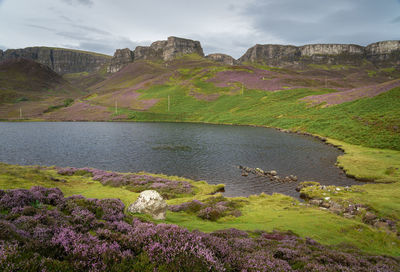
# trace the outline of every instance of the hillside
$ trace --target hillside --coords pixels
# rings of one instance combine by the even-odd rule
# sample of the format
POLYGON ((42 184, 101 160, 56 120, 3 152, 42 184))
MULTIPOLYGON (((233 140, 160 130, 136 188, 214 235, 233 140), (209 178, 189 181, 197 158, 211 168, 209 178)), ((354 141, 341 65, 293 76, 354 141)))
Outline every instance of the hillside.
MULTIPOLYGON (((298 189, 304 202, 279 194, 232 198, 214 195, 223 185, 214 186, 181 178, 143 173, 119 173, 87 168, 70 168, 0 165, 0 189, 18 189, 14 191, 0 191, 0 217, 7 232, 3 239, 12 246, 15 241, 22 242, 20 247, 10 248, 12 262, 27 267, 26 261, 36 256, 32 263, 38 268, 44 260, 63 268, 69 263, 86 268, 94 263, 90 256, 98 256, 98 252, 82 253, 77 249, 89 247, 91 251, 105 240, 119 249, 109 254, 115 258, 103 266, 116 269, 125 264, 119 260, 120 246, 129 248, 137 243, 124 238, 127 232, 156 229, 166 237, 174 237, 178 232, 195 239, 221 235, 226 239, 218 242, 236 241, 239 255, 245 251, 261 258, 260 265, 265 262, 265 256, 273 256, 273 261, 287 260, 288 266, 277 267, 283 271, 310 271, 309 266, 315 265, 315 271, 339 270, 343 267, 356 271, 397 271, 399 265, 400 237, 400 70, 395 50, 388 53, 392 47, 380 44, 369 47, 375 59, 366 54, 366 48, 356 46, 362 54, 361 58, 344 54, 325 54, 323 50, 356 50, 346 46, 323 47, 317 52, 318 45, 301 48, 313 56, 300 60, 286 58, 284 52, 299 49, 264 46, 257 46, 248 52, 249 59, 238 61, 220 53, 205 57, 197 42, 173 37, 146 47, 118 50, 111 60, 97 69, 59 75, 48 66, 26 59, 8 60, 0 64, 0 120, 76 121, 108 121, 193 122, 274 127, 283 131, 317 135, 320 139, 343 150, 344 154, 338 157, 337 164, 348 175, 368 184, 348 187, 320 185, 317 181, 300 183, 298 189), (167 202, 171 207, 165 220, 156 222, 148 215, 132 214, 123 209, 141 192, 160 180, 169 184, 189 183, 192 192, 176 193, 168 186, 158 190, 168 196, 167 202), (56 230, 55 225, 74 227, 80 231, 69 232, 73 250, 60 259, 47 246, 52 236, 43 236, 43 244, 37 243, 41 228, 36 232, 36 225, 26 225, 27 235, 21 235, 25 220, 39 213, 64 215, 41 225, 49 231, 56 230), (107 221, 103 217, 102 202, 107 203, 111 201, 120 221, 107 221), (199 216, 199 210, 183 209, 197 203, 203 203, 201 207, 215 212, 219 217, 212 220, 199 216), (238 216, 218 211, 218 207, 211 206, 213 202, 235 207, 238 216), (134 185, 129 179, 137 176, 150 180, 147 185, 134 185), (4 204, 15 193, 22 205, 4 204), (266 240, 272 240, 274 251, 266 252, 266 240), (116 195, 120 200, 102 200, 116 195), (69 205, 53 205, 52 201, 58 201, 69 205), (235 235, 252 238, 241 241, 235 235), (253 245, 253 240, 261 243, 260 247, 253 245), (63 198, 77 194, 83 197, 63 198), (67 209, 77 207, 75 213, 67 209), (332 260, 320 257, 329 255, 332 260), (290 246, 284 244, 287 239, 290 246)), ((134 266, 151 268, 145 246, 136 249, 134 258, 125 252, 128 271, 134 266)), ((230 271, 245 269, 246 261, 233 263, 222 258, 217 260, 230 271)), ((161 260, 159 267, 169 269, 161 260)), ((174 253, 182 251, 173 248, 174 253)))
POLYGON ((21 49, 9 49, 5 51, 0 50, 0 62, 8 60, 14 60, 19 58, 23 58, 32 60, 45 65, 52 69, 54 71, 60 74, 98 71, 99 69, 109 61, 111 57, 107 55, 97 53, 78 50, 61 48, 43 47, 28 47, 21 49))
POLYGON ((27 114, 31 118, 41 115, 47 109, 54 104, 60 103, 64 99, 79 95, 75 88, 67 81, 47 66, 28 59, 17 59, 10 60, 0 63, 0 118, 19 118, 21 107, 23 110, 23 115, 27 114))
MULTIPOLYGON (((188 55, 166 62, 155 62, 143 60, 132 62, 116 73, 107 74, 86 88, 86 95, 77 103, 54 112, 43 114, 42 118, 48 120, 109 120, 113 119, 137 121, 173 121, 247 124, 278 127, 287 129, 305 131, 354 143, 371 147, 400 149, 399 122, 399 104, 400 70, 396 67, 380 68, 368 63, 360 66, 342 65, 322 65, 310 64, 301 68, 279 68, 256 64, 238 65, 226 65, 195 55, 188 55)), ((81 76, 87 79, 89 75, 81 76)), ((75 80, 79 82, 79 75, 75 80)))

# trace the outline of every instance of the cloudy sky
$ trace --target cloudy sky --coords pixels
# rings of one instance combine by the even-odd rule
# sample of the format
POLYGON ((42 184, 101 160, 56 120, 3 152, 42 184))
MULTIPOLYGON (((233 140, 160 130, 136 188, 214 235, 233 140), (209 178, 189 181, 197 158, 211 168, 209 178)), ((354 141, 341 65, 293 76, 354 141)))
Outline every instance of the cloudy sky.
POLYGON ((271 43, 300 45, 314 43, 353 43, 363 45, 382 40, 400 39, 400 0, 200 0, 36 0, 0 0, 0 49, 17 48, 39 45, 72 48, 93 51, 112 55, 116 48, 134 48, 138 45, 147 45, 156 40, 165 40, 169 35, 200 40, 206 54, 219 52, 226 53, 238 58, 250 47, 258 43, 263 44, 271 43))

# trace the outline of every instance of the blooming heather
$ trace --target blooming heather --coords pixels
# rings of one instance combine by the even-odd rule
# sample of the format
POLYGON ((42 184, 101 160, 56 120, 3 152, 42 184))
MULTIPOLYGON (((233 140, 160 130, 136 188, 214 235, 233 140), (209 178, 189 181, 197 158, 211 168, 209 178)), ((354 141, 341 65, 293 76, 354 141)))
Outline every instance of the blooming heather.
MULTIPOLYGON (((175 225, 148 223, 124 214, 124 205, 119 199, 87 199, 81 196, 76 196, 65 198, 58 189, 48 189, 40 187, 34 187, 28 191, 23 189, 0 191, 0 271, 223 271, 400 271, 400 260, 396 258, 366 255, 354 250, 347 252, 321 245, 314 240, 300 238, 291 233, 275 232, 271 233, 259 232, 252 238, 246 232, 234 229, 220 230, 212 233, 192 232, 175 225)), ((229 208, 232 204, 217 197, 203 202, 197 201, 185 205, 201 211, 207 207, 224 207, 229 208)))
POLYGON ((136 192, 140 192, 151 189, 157 190, 165 199, 176 197, 176 195, 185 194, 193 194, 193 189, 191 184, 185 181, 170 180, 168 179, 142 174, 143 175, 135 174, 125 174, 89 168, 79 168, 69 167, 63 168, 57 167, 58 174, 69 176, 75 175, 90 176, 95 180, 100 182, 104 185, 114 186, 115 187, 126 186, 127 189, 136 192))

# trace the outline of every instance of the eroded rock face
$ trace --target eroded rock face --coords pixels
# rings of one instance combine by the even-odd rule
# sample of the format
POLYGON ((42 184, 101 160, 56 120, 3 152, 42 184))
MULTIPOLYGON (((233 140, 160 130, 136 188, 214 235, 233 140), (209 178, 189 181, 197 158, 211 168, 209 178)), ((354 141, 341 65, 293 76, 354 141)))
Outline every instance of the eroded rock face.
POLYGON ((150 47, 143 46, 139 46, 133 51, 134 55, 134 61, 141 60, 151 60, 160 59, 160 57, 154 49, 150 47))
POLYGON ((203 49, 202 48, 199 41, 194 41, 189 39, 185 39, 176 37, 168 37, 167 43, 166 44, 163 50, 163 60, 168 61, 166 60, 171 60, 178 56, 189 54, 197 54, 203 57, 204 57, 203 49))
POLYGON ((400 41, 384 41, 372 44, 365 47, 353 44, 311 44, 298 47, 289 45, 273 45, 269 44, 263 45, 256 45, 250 48, 239 60, 240 63, 251 62, 256 63, 256 62, 270 65, 283 66, 287 64, 307 64, 311 63, 324 64, 342 64, 357 65, 366 60, 370 61, 375 64, 385 64, 382 62, 400 63, 400 41))
POLYGON ((104 55, 87 52, 59 48, 37 47, 29 47, 22 49, 9 49, 3 52, 0 56, 0 61, 12 59, 24 58, 32 60, 48 66, 54 71, 61 74, 83 72, 91 72, 99 70, 101 67, 109 61, 110 57, 104 55))
POLYGON ((306 56, 310 57, 316 55, 330 55, 351 54, 358 55, 362 56, 364 53, 364 47, 358 45, 350 44, 313 44, 311 45, 305 45, 300 47, 301 56, 306 56))
POLYGON ((239 62, 243 63, 246 62, 262 62, 268 65, 280 65, 286 63, 291 63, 299 60, 301 53, 299 48, 295 46, 289 45, 276 45, 270 44, 262 45, 258 44, 247 50, 247 51, 240 59, 239 57, 239 62))
POLYGON ((128 212, 135 213, 142 213, 151 215, 153 218, 158 220, 165 219, 167 208, 167 204, 158 192, 153 190, 148 190, 141 192, 137 200, 132 204, 128 208, 128 212))
POLYGON ((112 73, 119 71, 121 69, 128 64, 133 61, 134 57, 133 53, 130 49, 126 48, 124 49, 117 49, 113 57, 110 62, 110 64, 107 68, 107 72, 112 73))
POLYGON ((232 57, 228 55, 219 53, 215 53, 217 54, 210 54, 206 56, 206 58, 211 60, 217 62, 227 65, 233 65, 237 64, 237 61, 232 57))
POLYGON ((400 41, 398 40, 396 41, 384 41, 371 44, 366 47, 366 52, 367 58, 373 61, 378 62, 390 60, 395 61, 398 63, 400 60, 400 41))
POLYGON ((204 56, 203 50, 201 46, 200 42, 176 37, 169 37, 168 40, 160 41, 153 42, 150 46, 137 46, 133 52, 128 49, 123 49, 127 51, 121 52, 121 49, 116 51, 108 69, 108 72, 116 72, 129 63, 135 61, 141 60, 164 61, 168 61, 180 56, 188 54, 197 54, 201 56, 204 56), (130 57, 127 57, 129 54, 128 50, 133 53, 131 53, 130 57))

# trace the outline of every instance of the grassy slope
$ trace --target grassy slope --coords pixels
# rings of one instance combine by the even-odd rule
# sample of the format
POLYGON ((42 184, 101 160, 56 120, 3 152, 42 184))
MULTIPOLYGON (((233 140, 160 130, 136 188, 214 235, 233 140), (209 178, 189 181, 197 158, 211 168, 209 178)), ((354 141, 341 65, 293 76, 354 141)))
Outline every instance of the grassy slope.
MULTIPOLYGON (((366 98, 330 107, 310 106, 298 100, 307 96, 332 92, 332 90, 319 88, 283 89, 277 92, 273 92, 245 89, 242 95, 239 83, 229 87, 217 88, 211 83, 205 81, 217 71, 228 70, 232 68, 219 66, 211 67, 208 62, 209 71, 205 72, 194 63, 182 69, 178 65, 169 82, 140 90, 140 100, 159 99, 158 103, 147 111, 119 108, 119 114, 128 116, 131 121, 170 121, 203 122, 270 126, 304 131, 344 141, 340 143, 334 139, 333 143, 340 145, 346 150, 346 154, 338 159, 340 166, 344 167, 347 173, 360 178, 373 179, 383 182, 398 182, 390 184, 369 184, 362 187, 362 192, 353 192, 341 197, 354 199, 358 202, 366 203, 381 215, 400 220, 399 211, 400 151, 400 136, 396 127, 400 124, 400 87, 373 98, 366 98), (200 100, 191 95, 193 91, 204 95, 217 94, 219 97, 208 100, 200 100), (170 111, 168 111, 167 100, 168 94, 171 99, 170 111), (376 148, 388 148, 396 150, 374 149, 376 148)), ((205 231, 233 227, 248 230, 260 229, 269 230, 276 228, 284 230, 289 229, 303 236, 309 236, 325 244, 348 243, 369 252, 396 255, 400 254, 399 240, 393 234, 366 225, 358 221, 343 218, 313 207, 303 207, 290 198, 279 195, 252 197, 242 211, 244 216, 237 218, 223 218, 215 224, 184 213, 168 213, 166 222, 179 224, 190 229, 199 229, 205 231)), ((127 204, 137 195, 119 188, 104 187, 89 180, 74 177, 68 184, 53 183, 48 180, 40 184, 47 186, 58 186, 68 195, 77 193, 90 197, 119 197, 127 204)), ((140 82, 140 78, 125 76, 116 86, 112 80, 98 85, 93 89, 95 102, 113 105, 113 101, 106 101, 106 97, 112 97, 113 88, 129 88, 140 82), (102 90, 102 86, 108 87, 102 90)), ((31 187, 38 176, 34 174, 18 178, 11 178, 25 169, 16 167, 15 173, 2 173, 0 179, 1 188, 31 187)), ((174 199, 169 203, 180 203, 189 199, 174 199)), ((197 195, 199 199, 205 196, 197 195)))
MULTIPOLYGON (((298 99, 311 95, 327 93, 323 90, 298 89, 294 90, 284 90, 277 92, 269 92, 253 90, 245 90, 243 96, 239 93, 233 94, 223 94, 214 101, 201 101, 187 94, 188 90, 184 87, 172 84, 156 86, 142 92, 141 99, 161 98, 161 100, 156 106, 145 112, 124 111, 125 114, 129 112, 132 119, 138 121, 185 121, 257 125, 277 127, 295 130, 305 131, 327 137, 333 138, 354 144, 370 147, 400 150, 400 134, 397 129, 400 123, 400 87, 372 98, 365 98, 329 107, 309 106, 298 99), (170 95, 170 111, 168 112, 167 99, 170 95)), ((206 92, 214 88, 206 85, 201 91, 206 92)))
MULTIPOLYGON (((176 224, 186 227, 191 230, 196 229, 207 232, 219 229, 234 228, 245 230, 263 230, 270 231, 274 229, 285 230, 291 230, 300 235, 310 237, 324 244, 356 246, 367 252, 378 254, 400 255, 400 241, 392 234, 369 226, 357 221, 347 219, 313 207, 308 207, 289 197, 277 194, 271 196, 263 195, 240 198, 248 201, 241 210, 243 215, 237 218, 233 217, 225 217, 215 222, 202 220, 195 216, 181 212, 177 213, 167 212, 167 219, 162 222, 176 224)), ((60 176, 53 170, 42 169, 35 167, 17 166, 0 164, 0 188, 4 189, 19 188, 28 188, 32 186, 59 187, 67 196, 76 194, 80 194, 86 197, 105 198, 119 198, 127 205, 133 202, 138 195, 123 188, 104 186, 88 177, 76 176, 60 176), (67 180, 65 182, 53 182, 50 177, 67 180)), ((168 204, 175 204, 187 201, 191 199, 204 199, 219 187, 200 182, 189 181, 197 188, 197 195, 190 197, 168 200, 168 204)))

